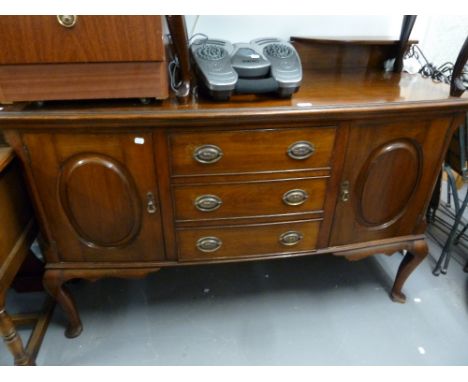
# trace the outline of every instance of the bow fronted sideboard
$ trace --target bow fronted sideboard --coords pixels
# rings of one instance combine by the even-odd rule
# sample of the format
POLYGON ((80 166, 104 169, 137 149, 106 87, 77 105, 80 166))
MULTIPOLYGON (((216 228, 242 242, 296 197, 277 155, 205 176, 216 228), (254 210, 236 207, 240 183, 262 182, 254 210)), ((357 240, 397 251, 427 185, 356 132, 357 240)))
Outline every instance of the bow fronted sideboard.
MULTIPOLYGON (((0 125, 8 141, 22 161, 45 243, 46 271, 43 283, 69 316, 69 325, 66 335, 72 338, 80 334, 82 326, 75 304, 64 283, 75 278, 94 280, 104 277, 140 277, 164 267, 332 254, 356 260, 370 255, 408 250, 399 268, 390 295, 395 301, 404 302, 403 283, 428 253, 425 237, 425 214, 452 134, 463 121, 468 107, 468 97, 450 97, 449 87, 415 75, 352 67, 334 71, 324 71, 307 65, 316 48, 306 51, 308 43, 297 41, 304 67, 304 78, 300 91, 290 99, 278 99, 265 96, 237 95, 228 102, 215 102, 194 96, 184 105, 173 98, 147 105, 131 100, 114 101, 27 103, 5 105, 0 113, 0 125)), ((368 52, 373 52, 373 44, 367 44, 368 52)), ((396 43, 381 43, 392 48, 396 43)))

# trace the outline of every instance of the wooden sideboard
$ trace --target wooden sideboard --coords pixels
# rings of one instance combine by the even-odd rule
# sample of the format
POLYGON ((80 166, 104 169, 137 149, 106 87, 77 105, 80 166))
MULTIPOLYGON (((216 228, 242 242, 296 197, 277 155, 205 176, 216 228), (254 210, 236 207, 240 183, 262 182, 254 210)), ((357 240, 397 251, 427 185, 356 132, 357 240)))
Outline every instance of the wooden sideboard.
POLYGON ((45 254, 47 262, 44 284, 68 315, 67 337, 76 337, 82 327, 75 303, 63 283, 76 277, 93 280, 105 277, 141 277, 162 267, 332 254, 356 260, 370 255, 408 250, 397 272, 391 295, 394 301, 405 302, 402 285, 428 252, 425 237, 425 214, 450 138, 468 110, 468 97, 449 97, 449 87, 415 75, 369 70, 320 71, 305 68, 303 87, 290 99, 275 99, 267 96, 239 95, 224 104, 194 97, 182 106, 173 98, 151 105, 143 105, 136 101, 27 104, 6 105, 0 113, 0 124, 7 140, 22 160, 46 245, 45 254))

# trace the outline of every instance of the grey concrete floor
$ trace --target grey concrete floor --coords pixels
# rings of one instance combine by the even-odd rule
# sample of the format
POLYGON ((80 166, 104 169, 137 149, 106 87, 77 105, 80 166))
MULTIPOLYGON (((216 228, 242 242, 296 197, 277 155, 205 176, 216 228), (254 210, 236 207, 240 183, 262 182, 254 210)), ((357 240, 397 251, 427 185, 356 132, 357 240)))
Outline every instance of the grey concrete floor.
MULTIPOLYGON (((37 360, 37 365, 468 365, 468 275, 462 272, 461 264, 453 260, 447 275, 434 278, 431 272, 435 259, 429 258, 414 272, 404 288, 409 300, 403 305, 391 302, 387 295, 402 255, 398 253, 390 257, 382 255, 355 262, 332 256, 315 256, 281 260, 165 269, 142 280, 106 279, 92 283, 83 281, 71 284, 70 288, 76 299, 84 326, 82 335, 75 339, 66 339, 63 334, 65 319, 60 309, 56 309, 37 360)), ((10 311, 31 309, 40 305, 41 294, 18 294, 11 292, 7 298, 10 311)), ((0 347, 0 365, 11 364, 11 357, 4 347, 0 347)), ((437 257, 440 249, 432 243, 430 252, 437 257)))

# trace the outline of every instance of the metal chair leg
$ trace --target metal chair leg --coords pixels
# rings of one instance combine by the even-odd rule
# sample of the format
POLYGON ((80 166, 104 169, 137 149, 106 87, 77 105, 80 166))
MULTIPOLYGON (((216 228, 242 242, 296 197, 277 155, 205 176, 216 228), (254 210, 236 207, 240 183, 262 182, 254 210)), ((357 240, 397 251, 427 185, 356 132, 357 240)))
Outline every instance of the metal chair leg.
POLYGON ((454 240, 454 244, 457 245, 462 237, 464 235, 468 228, 468 224, 466 224, 460 232, 455 238, 454 240))
POLYGON ((437 276, 441 273, 446 274, 451 254, 451 249, 462 217, 468 203, 468 192, 467 192, 461 206, 456 213, 455 220, 453 226, 447 239, 441 254, 433 271, 433 275, 437 276))

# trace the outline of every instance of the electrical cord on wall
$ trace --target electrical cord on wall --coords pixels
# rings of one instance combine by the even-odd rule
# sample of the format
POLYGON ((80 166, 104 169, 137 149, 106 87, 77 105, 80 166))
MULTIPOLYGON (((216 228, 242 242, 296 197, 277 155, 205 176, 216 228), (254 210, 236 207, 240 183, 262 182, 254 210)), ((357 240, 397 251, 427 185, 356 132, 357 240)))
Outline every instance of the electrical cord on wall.
MULTIPOLYGON (((171 61, 169 62, 168 67, 169 72, 170 82, 171 89, 175 92, 181 84, 180 75, 180 66, 179 62, 178 57, 174 55, 171 61)), ((197 24, 200 16, 197 16, 193 25, 188 43, 190 46, 192 42, 196 37, 202 37, 201 44, 208 39, 208 35, 201 33, 194 33, 197 24)), ((168 38, 171 38, 170 34, 168 38)))
MULTIPOLYGON (((425 78, 431 78, 435 82, 441 82, 449 84, 451 80, 454 64, 451 62, 446 62, 441 65, 436 67, 433 63, 430 63, 418 45, 412 45, 404 57, 406 59, 414 58, 418 61, 421 66, 418 72, 425 78)), ((468 88, 468 65, 465 65, 464 69, 462 72, 462 81, 464 86, 468 88)))

